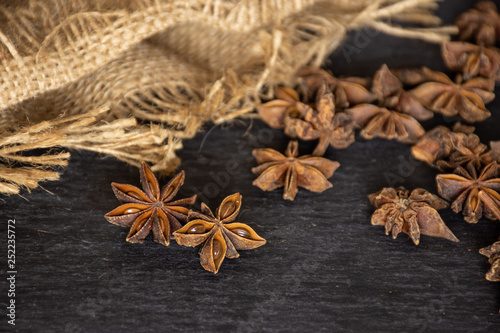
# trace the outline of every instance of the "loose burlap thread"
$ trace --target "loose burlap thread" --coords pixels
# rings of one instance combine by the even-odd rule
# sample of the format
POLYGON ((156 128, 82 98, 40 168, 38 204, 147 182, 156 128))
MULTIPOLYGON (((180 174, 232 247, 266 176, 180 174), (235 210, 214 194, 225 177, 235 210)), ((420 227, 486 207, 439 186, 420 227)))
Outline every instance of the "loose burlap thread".
POLYGON ((342 42, 347 30, 368 26, 398 36, 423 39, 432 42, 445 41, 455 28, 438 26, 440 21, 433 13, 437 0, 202 0, 54 0, 40 1, 30 0, 17 7, 9 6, 0 8, 0 147, 0 158, 4 163, 0 169, 0 193, 19 193, 20 188, 34 188, 41 181, 58 179, 57 172, 49 169, 55 166, 65 166, 69 157, 67 153, 55 151, 25 159, 27 151, 39 148, 61 147, 90 150, 110 155, 137 166, 143 160, 149 162, 155 171, 172 172, 180 162, 174 152, 182 147, 181 140, 194 136, 204 122, 222 123, 251 112, 265 92, 269 97, 275 84, 293 85, 297 68, 306 65, 319 65, 342 42), (392 24, 395 19, 421 25, 416 28, 402 28, 392 24))

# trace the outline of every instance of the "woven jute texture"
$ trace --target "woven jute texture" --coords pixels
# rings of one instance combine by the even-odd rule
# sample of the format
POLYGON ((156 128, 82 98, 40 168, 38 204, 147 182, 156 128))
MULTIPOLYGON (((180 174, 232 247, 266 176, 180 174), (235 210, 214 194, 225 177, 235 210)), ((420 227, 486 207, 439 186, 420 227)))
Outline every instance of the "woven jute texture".
MULTIPOLYGON (((91 150, 116 157, 136 166, 143 160, 149 162, 155 171, 172 172, 179 163, 174 151, 181 148, 182 139, 193 137, 205 121, 221 123, 250 112, 265 94, 269 97, 275 84, 293 85, 297 68, 306 65, 319 65, 342 42, 347 30, 368 26, 394 35, 436 42, 444 41, 455 28, 441 27, 433 12, 437 5, 435 0, 179 0, 71 0, 19 1, 15 7, 12 2, 0 0, 0 118, 0 158, 4 163, 0 170, 0 178, 8 190, 0 188, 1 193, 18 193, 21 187, 32 188, 37 186, 36 176, 30 183, 8 177, 9 173, 25 170, 47 172, 53 165, 44 162, 57 155, 67 162, 67 154, 56 150, 24 161, 25 153, 37 148, 61 147, 91 150), (28 144, 27 136, 57 135, 52 144, 28 144), (406 23, 404 28, 397 26, 396 20, 406 23), (408 28, 408 23, 418 24, 417 28, 408 28), (44 124, 41 131, 36 124, 44 124)), ((40 175, 39 181, 58 178, 55 173, 40 175)))

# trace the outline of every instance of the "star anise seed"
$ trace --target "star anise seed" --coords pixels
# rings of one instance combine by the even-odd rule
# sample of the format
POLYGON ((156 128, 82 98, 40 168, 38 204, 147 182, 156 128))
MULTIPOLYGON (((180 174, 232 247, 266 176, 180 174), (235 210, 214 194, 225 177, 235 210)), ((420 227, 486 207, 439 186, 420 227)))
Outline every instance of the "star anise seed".
POLYGON ((444 223, 437 211, 439 209, 446 208, 448 205, 445 201, 423 189, 419 188, 415 189, 411 192, 402 186, 396 189, 392 188, 384 188, 380 191, 369 196, 370 202, 377 208, 373 214, 371 220, 371 224, 385 226, 386 235, 392 234, 394 240, 401 231, 408 234, 416 246, 420 241, 420 234, 425 235, 445 238, 451 241, 458 242, 458 240, 448 227, 444 223))
POLYGON ((172 234, 179 245, 191 247, 201 245, 200 250, 200 262, 203 268, 217 275, 224 258, 236 258, 240 256, 237 250, 248 250, 257 248, 265 244, 266 240, 259 236, 252 228, 245 224, 238 222, 233 222, 239 213, 241 207, 242 197, 239 193, 236 193, 224 199, 214 215, 208 206, 202 203, 201 208, 201 213, 190 210, 188 218, 189 222, 183 227, 172 234))
POLYGON ((327 179, 331 177, 340 164, 335 161, 331 161, 325 158, 306 155, 298 157, 298 145, 297 141, 290 141, 284 155, 273 149, 254 149, 252 153, 256 159, 259 166, 252 168, 252 173, 260 175, 252 184, 264 191, 271 191, 280 187, 284 187, 283 199, 293 201, 298 191, 298 187, 302 187, 313 192, 321 192, 333 186, 327 179))
POLYGON ((180 188, 184 184, 185 174, 183 170, 178 174, 160 190, 159 184, 157 179, 147 165, 143 161, 140 173, 140 179, 143 190, 131 185, 112 183, 112 188, 117 198, 124 204, 109 212, 104 216, 109 222, 121 226, 131 228, 126 240, 132 243, 143 243, 145 238, 152 229, 155 241, 167 246, 172 232, 178 229, 187 221, 188 207, 194 204, 197 195, 188 198, 173 200, 180 188))
POLYGON ((461 167, 457 167, 453 174, 442 174, 436 176, 436 180, 439 194, 444 198, 452 202, 451 209, 457 213, 463 211, 465 221, 476 224, 483 215, 491 220, 495 220, 500 219, 500 179, 498 176, 498 166, 496 162, 492 162, 483 168, 479 175, 473 165, 469 163, 466 168, 461 167))

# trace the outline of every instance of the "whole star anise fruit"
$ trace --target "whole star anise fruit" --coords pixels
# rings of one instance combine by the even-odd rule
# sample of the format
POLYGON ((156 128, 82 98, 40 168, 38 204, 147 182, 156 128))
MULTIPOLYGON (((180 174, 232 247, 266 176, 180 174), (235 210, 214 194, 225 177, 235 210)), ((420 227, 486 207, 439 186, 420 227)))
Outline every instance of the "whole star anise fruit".
POLYGON ((257 248, 265 244, 266 240, 259 236, 252 228, 245 224, 238 222, 233 222, 239 213, 241 206, 242 196, 238 193, 229 196, 224 199, 214 215, 208 206, 202 203, 201 208, 201 213, 193 211, 189 211, 189 221, 184 227, 172 233, 178 244, 185 246, 196 246, 201 245, 200 252, 200 262, 204 269, 217 274, 222 264, 224 258, 236 258, 240 256, 237 250, 248 250, 257 248))
POLYGON ((481 1, 476 4, 476 8, 468 10, 460 15, 455 22, 455 24, 459 29, 459 40, 474 40, 477 44, 490 45, 494 45, 496 41, 500 41, 500 15, 494 2, 490 1, 481 1))
POLYGON ((473 78, 463 83, 460 74, 454 83, 446 74, 423 68, 423 75, 431 82, 424 82, 410 92, 428 109, 437 112, 449 117, 458 115, 467 122, 475 122, 482 121, 490 117, 491 113, 486 109, 485 105, 493 100, 495 96, 493 92, 494 86, 494 80, 479 77, 473 78))
POLYGON ((256 107, 258 113, 263 121, 269 125, 270 127, 280 129, 285 127, 285 118, 289 116, 294 116, 303 112, 304 109, 309 107, 307 105, 301 102, 298 93, 293 89, 285 87, 277 87, 275 90, 275 95, 276 99, 260 105, 256 107))
POLYGON ((500 80, 500 50, 493 47, 488 48, 463 42, 444 42, 442 45, 442 57, 446 65, 449 69, 462 72, 465 80, 468 80, 476 76, 481 75, 487 78, 491 78, 495 80, 500 80))
POLYGON ((403 85, 399 78, 392 73, 386 65, 383 65, 376 73, 373 80, 372 90, 377 98, 377 105, 369 104, 361 104, 346 110, 347 113, 351 115, 353 123, 359 128, 361 128, 361 135, 366 139, 371 139, 377 137, 388 139, 394 139, 406 143, 414 143, 426 132, 417 120, 429 120, 434 114, 430 111, 425 109, 416 98, 403 89, 403 85))
POLYGON ((465 167, 469 162, 475 169, 479 170, 483 166, 493 162, 493 157, 492 152, 485 144, 481 143, 479 137, 474 134, 450 133, 450 140, 453 148, 451 154, 447 157, 439 160, 435 163, 440 171, 452 171, 459 166, 465 167))
POLYGON ((459 133, 471 134, 475 131, 473 126, 467 126, 460 123, 456 123, 451 130, 444 126, 438 126, 426 132, 411 149, 412 154, 415 159, 426 162, 428 165, 436 166, 437 162, 440 161, 447 160, 454 150, 454 143, 452 142, 452 138, 459 133))
POLYGON ((496 282, 500 281, 500 240, 491 245, 480 249, 479 253, 487 257, 489 262, 491 266, 490 270, 486 274, 486 279, 490 281, 496 282))
POLYGON ((316 103, 314 108, 310 107, 303 108, 295 115, 290 115, 284 119, 285 127, 285 134, 293 138, 297 137, 304 140, 314 140, 318 139, 318 143, 312 154, 315 156, 323 156, 329 146, 340 149, 348 147, 355 140, 354 133, 354 128, 347 113, 335 113, 335 105, 333 101, 333 94, 329 91, 326 80, 318 91, 316 103))
POLYGON ((307 155, 298 157, 298 145, 297 141, 290 141, 284 155, 273 149, 254 149, 252 153, 256 159, 259 166, 252 168, 252 172, 260 176, 252 183, 264 191, 270 191, 284 186, 283 199, 293 201, 298 191, 298 187, 302 187, 313 192, 321 192, 333 186, 327 179, 331 177, 340 164, 335 161, 331 161, 325 158, 307 155))
POLYGON ((436 180, 439 194, 444 198, 452 202, 451 209, 457 213, 463 211, 465 221, 476 224, 483 215, 489 219, 494 220, 500 219, 500 179, 498 176, 498 166, 496 162, 492 162, 484 167, 479 174, 473 165, 469 163, 465 168, 458 166, 452 174, 442 174, 436 176, 436 180))
POLYGON ((300 87, 306 99, 309 100, 318 95, 318 92, 326 79, 329 91, 333 93, 335 107, 340 108, 345 108, 355 104, 369 103, 375 100, 375 96, 366 88, 369 84, 369 80, 357 77, 352 77, 338 78, 326 71, 316 67, 302 67, 298 73, 299 77, 298 79, 300 87))
POLYGON ((112 183, 111 186, 117 198, 124 204, 109 212, 104 216, 109 222, 124 227, 129 227, 131 228, 126 240, 132 243, 143 243, 145 238, 152 229, 155 241, 168 246, 172 232, 180 228, 187 220, 189 206, 193 205, 196 199, 196 195, 188 198, 173 200, 180 188, 184 184, 185 175, 183 170, 173 178, 160 190, 159 184, 157 179, 147 165, 143 161, 140 172, 140 179, 143 190, 131 185, 112 183))
POLYGON ((423 189, 417 188, 411 192, 402 186, 396 189, 392 188, 384 188, 380 191, 369 196, 370 202, 377 208, 373 214, 371 220, 372 225, 378 225, 385 226, 386 235, 392 234, 394 240, 401 231, 408 234, 416 246, 420 241, 420 235, 425 235, 445 238, 451 241, 458 242, 456 237, 444 223, 437 211, 439 209, 446 208, 448 205, 445 201, 423 189))

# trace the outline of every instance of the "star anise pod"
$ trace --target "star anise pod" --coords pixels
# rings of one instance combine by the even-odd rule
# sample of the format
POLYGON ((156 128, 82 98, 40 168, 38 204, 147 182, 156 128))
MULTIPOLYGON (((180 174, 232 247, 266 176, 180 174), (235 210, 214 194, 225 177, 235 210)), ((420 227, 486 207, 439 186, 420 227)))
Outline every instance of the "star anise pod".
POLYGON ((260 175, 252 184, 264 191, 271 191, 280 187, 284 187, 283 199, 293 201, 298 191, 298 187, 302 187, 313 192, 321 192, 333 186, 327 179, 331 177, 340 164, 335 161, 331 161, 325 158, 306 155, 298 157, 298 145, 297 141, 290 141, 284 155, 273 149, 254 149, 252 153, 256 159, 259 166, 252 168, 252 173, 260 175))
POLYGON ((143 161, 140 173, 140 179, 143 190, 131 185, 112 183, 112 188, 117 198, 124 204, 106 214, 105 218, 110 222, 117 225, 131 228, 126 240, 132 243, 143 243, 145 238, 152 229, 155 241, 168 246, 171 233, 182 226, 181 222, 186 222, 189 209, 187 208, 195 203, 196 195, 188 198, 173 200, 180 188, 184 184, 185 175, 184 171, 180 172, 160 190, 159 184, 157 179, 147 165, 143 161))
POLYGON ((236 258, 240 256, 237 250, 250 250, 261 246, 265 244, 266 240, 259 236, 252 228, 245 224, 238 222, 233 222, 239 213, 241 206, 242 197, 238 192, 233 195, 226 197, 218 208, 215 215, 212 212, 203 202, 201 205, 201 213, 193 211, 189 211, 189 221, 185 226, 173 233, 178 244, 185 246, 196 246, 201 244, 200 253, 200 262, 204 269, 217 274, 224 259, 225 258, 236 258))
POLYGON ((452 210, 457 213, 463 211, 465 221, 476 224, 483 215, 489 219, 493 220, 500 219, 500 179, 498 176, 498 166, 496 162, 492 162, 483 168, 479 175, 473 165, 469 163, 465 168, 458 166, 452 174, 445 174, 437 175, 436 180, 439 194, 444 198, 453 202, 451 206, 452 210))
POLYGON ((385 226, 386 235, 392 234, 394 240, 401 231, 408 234, 416 246, 420 241, 420 235, 425 235, 445 238, 451 241, 458 242, 457 238, 445 224, 436 210, 445 208, 449 205, 445 201, 423 189, 419 188, 415 189, 411 192, 402 186, 396 189, 392 188, 384 188, 380 191, 369 196, 370 202, 377 208, 373 214, 371 220, 371 224, 385 226))
POLYGON ((289 116, 285 118, 285 134, 293 138, 297 137, 304 140, 313 140, 318 139, 318 143, 312 155, 317 156, 323 156, 326 150, 330 145, 335 148, 345 148, 355 141, 354 128, 348 115, 344 113, 335 113, 335 105, 333 101, 333 94, 328 90, 326 79, 318 92, 315 108, 308 107, 301 109, 297 116, 289 116))
POLYGON ((492 47, 487 48, 481 45, 480 46, 462 42, 444 42, 442 45, 442 57, 447 67, 452 70, 460 71, 463 73, 464 79, 468 80, 473 77, 480 75, 488 78, 492 78, 496 80, 500 80, 500 50, 496 48, 492 47))
POLYGON ((436 166, 436 161, 445 160, 450 156, 454 149, 451 138, 458 133, 472 134, 475 128, 472 126, 467 126, 460 123, 455 123, 452 130, 447 127, 439 125, 431 130, 427 131, 411 149, 413 157, 418 160, 423 161, 432 166, 436 166))
POLYGON ((433 117, 433 113, 425 108, 412 94, 404 90, 403 84, 398 77, 391 72, 385 63, 375 74, 373 79, 372 90, 377 98, 379 105, 392 110, 408 114, 418 120, 427 120, 433 117))
POLYGON ((453 147, 450 155, 446 158, 440 159, 435 163, 440 171, 453 170, 459 166, 465 167, 469 163, 477 169, 481 169, 481 165, 486 165, 493 162, 492 153, 485 144, 481 143, 479 137, 474 134, 453 133, 453 135, 449 135, 453 147))
POLYGON ((347 113, 351 115, 353 123, 358 127, 362 129, 360 133, 363 138, 370 139, 377 137, 388 139, 395 139, 404 143, 415 143, 425 132, 422 126, 415 118, 408 114, 369 104, 362 104, 346 110, 347 113))
POLYGON ((302 67, 298 73, 299 77, 298 81, 306 99, 311 99, 316 96, 323 83, 326 78, 329 90, 333 93, 335 106, 339 108, 345 108, 351 105, 366 103, 369 103, 375 100, 375 96, 366 88, 370 82, 366 79, 357 77, 351 77, 339 78, 335 77, 328 72, 316 67, 302 67))
POLYGON ((500 240, 491 245, 480 249, 479 253, 487 257, 489 262, 491 266, 490 270, 486 274, 486 279, 490 281, 496 282, 500 282, 500 240))
POLYGON ((474 40, 477 44, 494 45, 496 40, 500 42, 500 16, 493 1, 481 1, 476 4, 476 8, 468 10, 459 16, 455 23, 455 24, 459 29, 459 40, 474 40))
POLYGON ((308 108, 308 106, 301 102, 298 93, 293 89, 285 87, 277 87, 275 90, 276 99, 260 105, 256 107, 257 110, 263 121, 269 125, 270 127, 279 129, 284 128, 285 124, 284 122, 286 117, 290 115, 293 116, 302 112, 303 108, 308 108))
POLYGON ((446 74, 432 71, 423 67, 424 75, 432 82, 426 82, 410 91, 426 108, 449 117, 458 115, 467 122, 474 122, 483 121, 491 115, 484 105, 494 100, 495 94, 493 93, 494 85, 494 80, 477 77, 463 83, 460 75, 454 83, 446 74))

